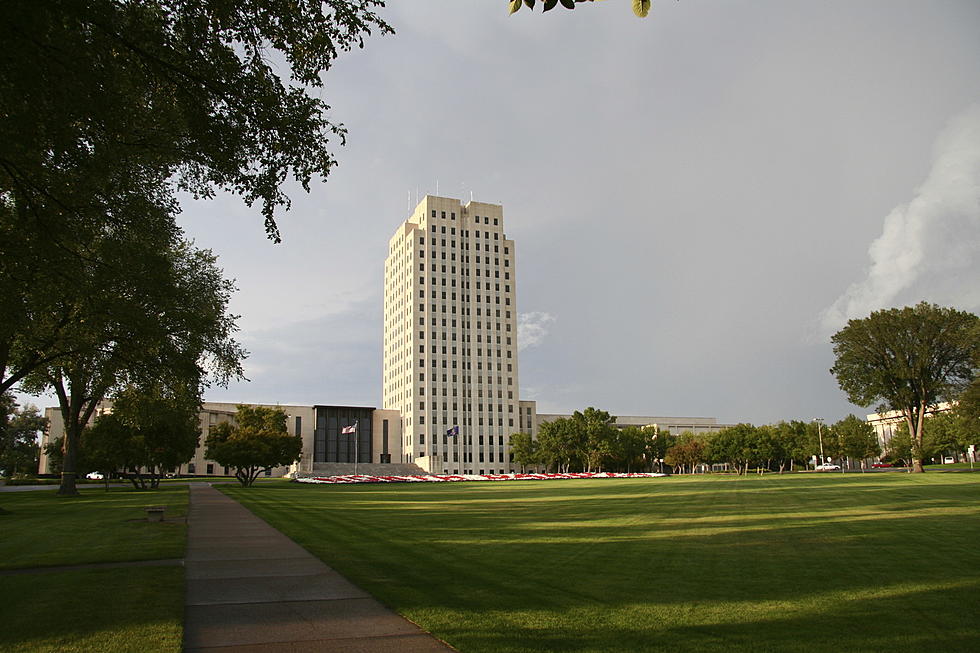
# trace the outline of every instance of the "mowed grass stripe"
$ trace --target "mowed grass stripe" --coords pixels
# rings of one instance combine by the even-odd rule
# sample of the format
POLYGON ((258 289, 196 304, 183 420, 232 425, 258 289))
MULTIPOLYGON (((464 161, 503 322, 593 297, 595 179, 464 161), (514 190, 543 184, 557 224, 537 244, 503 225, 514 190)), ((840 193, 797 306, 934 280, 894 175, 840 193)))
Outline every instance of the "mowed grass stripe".
POLYGON ((138 491, 125 487, 113 487, 107 492, 101 487, 84 487, 77 497, 58 497, 55 489, 0 494, 0 505, 11 513, 0 518, 0 569, 17 569, 33 567, 176 558, 183 557, 186 538, 186 518, 188 506, 188 492, 186 487, 172 486, 153 491, 138 491), (145 508, 149 506, 165 506, 166 523, 147 523, 145 508))
POLYGON ((56 569, 62 566, 183 558, 186 540, 187 487, 169 487, 154 491, 137 491, 123 487, 106 491, 100 487, 85 487, 79 497, 60 497, 52 490, 0 494, 0 504, 11 513, 0 517, 0 570, 47 568, 42 574, 0 575, 0 651, 14 653, 175 653, 181 650, 184 592, 184 568, 177 566, 76 569, 56 569), (145 506, 166 506, 166 522, 147 522, 145 506))
POLYGON ((980 572, 975 563, 980 533, 980 474, 874 474, 765 476, 390 486, 323 486, 283 485, 225 490, 324 560, 409 618, 463 651, 843 651, 977 651, 980 640, 980 572))

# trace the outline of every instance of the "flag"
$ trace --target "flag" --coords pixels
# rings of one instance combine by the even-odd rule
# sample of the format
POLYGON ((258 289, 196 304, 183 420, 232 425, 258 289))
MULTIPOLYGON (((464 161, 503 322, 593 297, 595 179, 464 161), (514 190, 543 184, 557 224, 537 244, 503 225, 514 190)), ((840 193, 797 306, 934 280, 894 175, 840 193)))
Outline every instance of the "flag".
POLYGON ((455 425, 447 431, 447 435, 450 436, 458 436, 459 432, 459 430, 458 425, 455 425))
POLYGON ((355 421, 354 425, 350 425, 342 428, 341 433, 344 434, 356 434, 357 426, 358 423, 355 421))

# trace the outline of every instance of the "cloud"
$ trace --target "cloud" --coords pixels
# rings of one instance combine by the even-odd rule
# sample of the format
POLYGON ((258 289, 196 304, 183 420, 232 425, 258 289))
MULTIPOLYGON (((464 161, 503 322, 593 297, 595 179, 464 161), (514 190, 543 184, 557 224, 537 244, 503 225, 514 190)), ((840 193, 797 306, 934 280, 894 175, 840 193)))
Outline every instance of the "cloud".
POLYGON ((544 312, 530 312, 518 314, 518 350, 521 351, 527 348, 535 346, 541 343, 548 334, 548 325, 555 322, 556 318, 551 314, 544 312))
POLYGON ((975 286, 980 274, 980 105, 974 105, 951 120, 935 143, 932 169, 909 203, 895 207, 885 218, 882 233, 869 247, 870 265, 865 279, 854 283, 820 316, 821 329, 827 336, 842 327, 849 319, 864 317, 872 311, 902 303, 915 303, 921 300, 958 304, 960 308, 972 308, 980 299, 975 286))

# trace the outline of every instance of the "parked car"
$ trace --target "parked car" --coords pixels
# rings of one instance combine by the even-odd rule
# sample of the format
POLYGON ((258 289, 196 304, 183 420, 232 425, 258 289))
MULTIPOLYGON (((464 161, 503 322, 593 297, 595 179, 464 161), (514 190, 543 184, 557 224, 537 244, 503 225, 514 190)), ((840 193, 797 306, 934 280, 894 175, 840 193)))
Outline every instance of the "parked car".
POLYGON ((884 462, 877 462, 872 464, 872 468, 889 468, 893 467, 892 463, 884 462))
POLYGON ((93 480, 104 480, 104 475, 100 472, 91 472, 86 475, 86 479, 93 480))
POLYGON ((955 462, 954 457, 950 456, 947 456, 943 458, 943 464, 954 464, 955 462))
POLYGON ((840 471, 841 469, 840 465, 832 463, 822 463, 824 464, 817 465, 815 469, 817 471, 840 471))

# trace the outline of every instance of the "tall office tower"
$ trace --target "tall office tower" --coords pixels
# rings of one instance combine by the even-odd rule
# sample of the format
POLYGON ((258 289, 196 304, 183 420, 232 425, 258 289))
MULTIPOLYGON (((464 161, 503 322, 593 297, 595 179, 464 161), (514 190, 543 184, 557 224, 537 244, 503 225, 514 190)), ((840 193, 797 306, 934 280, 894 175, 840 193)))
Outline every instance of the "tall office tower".
POLYGON ((385 266, 383 388, 383 408, 402 412, 402 459, 434 473, 507 473, 515 468, 508 450, 508 435, 521 430, 522 420, 519 410, 514 242, 505 238, 501 206, 471 201, 464 206, 458 199, 426 196, 391 238, 385 266))

